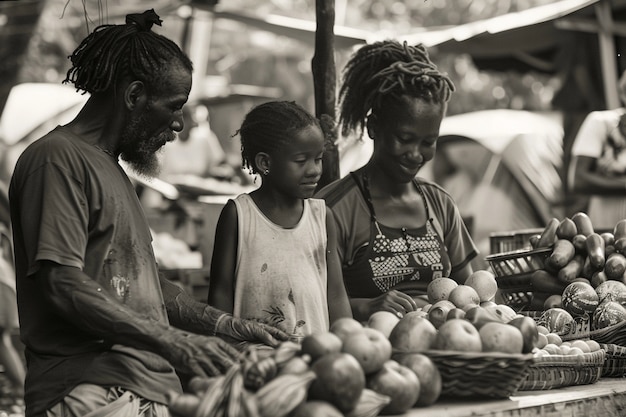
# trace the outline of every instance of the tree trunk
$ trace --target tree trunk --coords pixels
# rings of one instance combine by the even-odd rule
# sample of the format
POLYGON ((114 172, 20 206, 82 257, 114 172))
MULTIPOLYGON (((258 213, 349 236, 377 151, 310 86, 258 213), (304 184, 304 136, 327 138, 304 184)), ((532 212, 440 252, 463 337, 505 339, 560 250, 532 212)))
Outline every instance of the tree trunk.
MULTIPOLYGON (((335 17, 334 0, 316 0, 316 20, 315 51, 312 61, 312 69, 314 85, 315 105, 315 112, 318 119, 327 114, 335 123, 336 113, 336 72, 334 52, 334 29, 335 17)), ((323 173, 318 186, 320 188, 339 178, 339 157, 336 143, 337 139, 337 130, 333 129, 327 141, 327 145, 323 158, 323 173)))
POLYGON ((45 1, 32 1, 24 2, 12 1, 0 3, 0 15, 6 16, 6 23, 0 27, 0 76, 0 114, 2 113, 11 88, 17 83, 22 61, 44 6, 45 1))

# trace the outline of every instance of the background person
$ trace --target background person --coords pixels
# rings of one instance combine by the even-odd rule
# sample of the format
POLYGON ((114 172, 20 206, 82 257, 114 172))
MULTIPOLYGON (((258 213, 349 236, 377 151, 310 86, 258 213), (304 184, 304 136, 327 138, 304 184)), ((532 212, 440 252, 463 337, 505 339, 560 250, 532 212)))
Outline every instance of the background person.
MULTIPOLYGON (((574 140, 572 147, 572 159, 568 177, 568 181, 573 192, 589 196, 588 207, 586 211, 595 227, 599 229, 612 229, 619 220, 626 218, 626 144, 623 135, 620 131, 620 120, 626 113, 626 108, 622 107, 615 109, 591 112, 584 120, 574 140)), ((620 97, 622 104, 626 103, 626 71, 619 79, 620 97)))
POLYGON ((416 177, 421 167, 434 157, 441 121, 445 114, 448 100, 454 88, 452 83, 430 60, 423 45, 411 46, 388 40, 363 46, 348 60, 339 93, 340 105, 340 124, 344 136, 352 132, 359 138, 365 129, 374 142, 373 153, 366 165, 323 188, 316 196, 325 199, 337 221, 339 251, 345 284, 355 319, 366 320, 375 311, 388 310, 401 316, 428 302, 424 296, 428 283, 436 277, 451 277, 461 284, 473 272, 470 262, 478 253, 452 197, 438 185, 416 177))
POLYGON ((191 89, 192 63, 174 42, 151 31, 152 24, 162 22, 153 10, 127 16, 125 25, 99 25, 70 56, 72 64, 65 81, 91 95, 75 119, 32 143, 21 155, 14 170, 9 191, 14 242, 21 335, 25 345, 28 365, 25 390, 26 416, 83 416, 97 409, 102 416, 123 415, 122 411, 106 411, 120 406, 128 415, 167 416, 167 393, 181 390, 179 375, 210 375, 222 372, 236 361, 240 353, 226 341, 253 340, 275 345, 285 334, 271 327, 240 320, 194 300, 175 285, 159 278, 149 228, 134 187, 119 163, 119 157, 141 175, 155 175, 159 168, 156 153, 183 128, 182 110, 191 89))
POLYGON ((208 303, 222 310, 232 312, 236 316, 273 324, 291 334, 304 335, 328 331, 330 324, 339 317, 352 317, 342 278, 336 247, 335 226, 331 211, 326 206, 323 200, 311 198, 321 175, 325 138, 319 121, 302 107, 293 102, 280 101, 262 104, 251 110, 246 116, 239 131, 241 137, 243 164, 254 174, 261 174, 262 182, 258 189, 228 201, 222 211, 216 229, 216 245, 212 259, 208 303))
POLYGON ((22 356, 13 343, 13 334, 19 327, 15 282, 15 273, 13 265, 13 258, 12 243, 10 233, 10 218, 8 194, 8 190, 4 182, 0 180, 0 362, 11 384, 11 390, 10 395, 15 398, 22 398, 24 394, 24 387, 25 371, 22 356))

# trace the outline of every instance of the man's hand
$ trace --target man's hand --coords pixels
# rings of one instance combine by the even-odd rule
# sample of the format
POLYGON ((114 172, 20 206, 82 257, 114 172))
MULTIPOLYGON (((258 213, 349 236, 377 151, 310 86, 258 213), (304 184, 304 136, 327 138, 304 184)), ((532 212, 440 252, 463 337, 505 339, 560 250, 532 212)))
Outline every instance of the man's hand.
POLYGON ((260 323, 254 321, 236 318, 229 314, 223 314, 217 321, 215 334, 220 338, 229 342, 234 343, 243 341, 250 342, 260 342, 273 347, 277 347, 281 342, 288 339, 287 333, 275 327, 266 324, 260 323))
POLYGON ((166 346, 166 351, 162 354, 172 365, 177 370, 185 374, 201 376, 203 377, 223 374, 229 368, 238 361, 241 355, 234 347, 218 337, 210 337, 181 332, 176 332, 175 339, 171 340, 166 346))

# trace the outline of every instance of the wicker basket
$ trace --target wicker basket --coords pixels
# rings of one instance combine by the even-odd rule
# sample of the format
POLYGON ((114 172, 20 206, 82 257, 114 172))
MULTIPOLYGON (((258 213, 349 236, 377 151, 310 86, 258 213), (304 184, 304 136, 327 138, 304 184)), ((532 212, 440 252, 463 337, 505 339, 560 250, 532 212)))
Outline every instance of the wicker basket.
POLYGON ((503 299, 503 303, 517 310, 523 310, 528 308, 532 300, 531 277, 533 272, 544 267, 545 260, 550 254, 553 248, 547 247, 538 249, 524 249, 490 255, 485 258, 489 263, 495 275, 501 295, 503 299))
POLYGON ((526 377, 520 385, 519 391, 536 390, 544 390, 575 385, 583 385, 596 383, 601 376, 605 360, 605 351, 602 349, 594 352, 577 355, 551 355, 535 358, 534 363, 530 366, 526 377))
POLYGON ((473 352, 463 352, 431 350, 422 353, 429 357, 437 366, 442 377, 442 396, 449 397, 475 397, 506 398, 515 393, 527 374, 529 367, 533 361, 533 355, 473 352))
POLYGON ((614 344, 603 344, 599 344, 606 354, 604 365, 602 371, 602 377, 623 377, 626 373, 626 347, 614 344))
POLYGON ((588 337, 600 343, 609 344, 614 344, 624 346, 626 346, 626 320, 619 323, 602 329, 591 330, 588 337))

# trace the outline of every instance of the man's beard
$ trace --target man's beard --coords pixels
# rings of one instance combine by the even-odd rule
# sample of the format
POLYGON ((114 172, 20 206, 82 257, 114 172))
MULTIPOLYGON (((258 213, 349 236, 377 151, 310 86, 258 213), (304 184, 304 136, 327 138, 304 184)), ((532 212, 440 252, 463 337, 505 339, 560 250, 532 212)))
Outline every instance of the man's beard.
POLYGON ((149 178, 156 177, 160 172, 159 160, 156 153, 161 149, 163 144, 173 139, 174 133, 169 130, 164 131, 155 136, 149 136, 150 125, 146 120, 145 114, 138 118, 129 120, 128 124, 121 134, 120 147, 120 157, 129 164, 130 168, 138 174, 144 177, 149 178))

